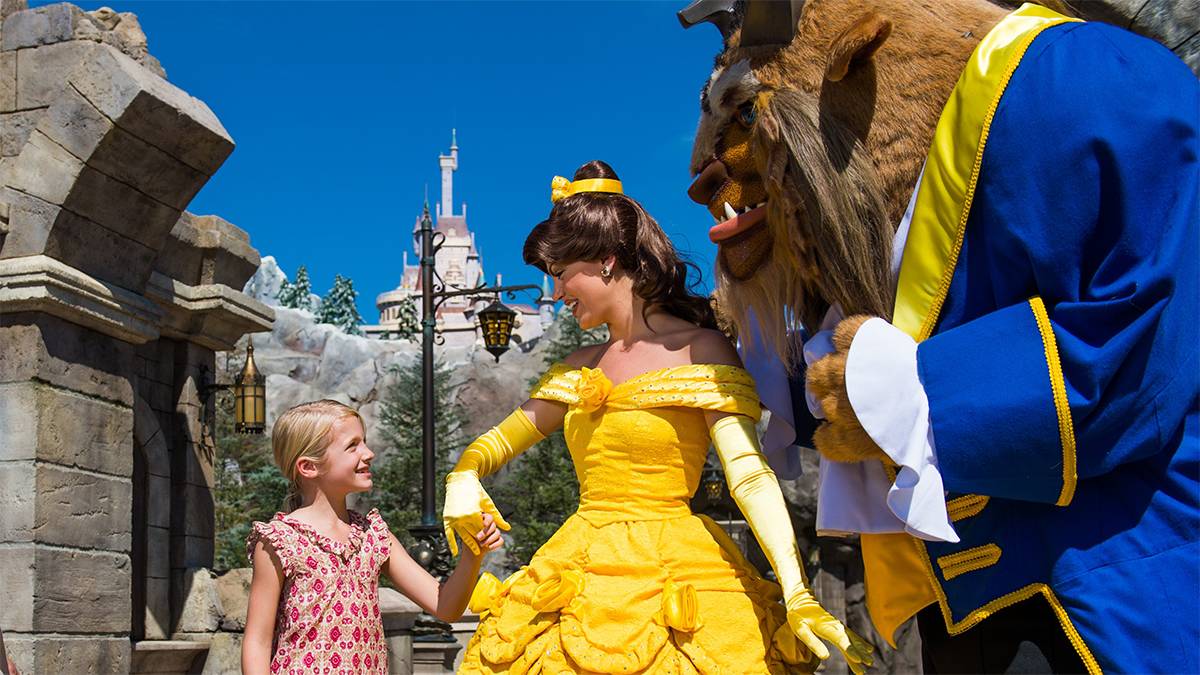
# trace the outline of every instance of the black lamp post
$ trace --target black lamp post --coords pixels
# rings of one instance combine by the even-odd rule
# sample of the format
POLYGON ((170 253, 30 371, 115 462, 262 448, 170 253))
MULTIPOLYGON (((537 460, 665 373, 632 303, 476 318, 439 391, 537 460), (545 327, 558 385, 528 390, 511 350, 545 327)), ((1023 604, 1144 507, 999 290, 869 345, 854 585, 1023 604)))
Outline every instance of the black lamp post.
POLYGON ((516 312, 499 302, 499 294, 505 293, 514 298, 516 291, 537 291, 540 299, 540 289, 535 285, 489 286, 485 284, 470 288, 459 288, 446 285, 435 272, 435 257, 445 236, 433 230, 427 203, 422 214, 419 237, 421 251, 420 278, 422 309, 422 465, 422 514, 420 523, 409 530, 416 541, 410 552, 416 561, 437 577, 445 577, 452 570, 451 559, 440 519, 436 513, 434 411, 434 343, 443 344, 445 339, 436 331, 436 311, 446 299, 457 297, 495 296, 496 300, 478 314, 486 349, 497 359, 509 348, 516 312))

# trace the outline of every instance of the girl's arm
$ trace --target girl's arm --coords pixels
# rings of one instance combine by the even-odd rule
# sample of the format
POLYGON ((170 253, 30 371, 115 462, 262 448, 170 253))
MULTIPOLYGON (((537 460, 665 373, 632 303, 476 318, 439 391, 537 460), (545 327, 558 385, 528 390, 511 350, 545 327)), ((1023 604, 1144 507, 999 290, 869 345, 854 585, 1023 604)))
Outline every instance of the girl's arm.
POLYGON ((242 650, 242 670, 244 675, 269 675, 272 643, 277 611, 284 580, 282 565, 272 550, 259 541, 255 546, 253 556, 253 569, 242 650))
MULTIPOLYGON (((473 553, 470 547, 463 546, 455 569, 444 583, 439 584, 437 580, 411 558, 394 535, 389 532, 390 552, 384 569, 385 573, 397 589, 436 618, 448 622, 456 620, 463 615, 476 583, 483 555, 473 553)), ((484 528, 474 537, 482 551, 496 550, 502 543, 500 534, 489 515, 484 514, 484 528)))

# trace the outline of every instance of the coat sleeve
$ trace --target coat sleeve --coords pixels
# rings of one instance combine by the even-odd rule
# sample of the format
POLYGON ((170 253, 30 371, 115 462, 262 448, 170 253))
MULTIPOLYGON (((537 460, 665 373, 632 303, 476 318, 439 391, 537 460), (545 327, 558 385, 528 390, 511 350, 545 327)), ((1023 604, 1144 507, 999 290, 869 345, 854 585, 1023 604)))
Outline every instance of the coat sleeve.
POLYGON ((1185 416, 1197 407, 1200 305, 1198 215, 1197 118, 1200 102, 1196 78, 1164 49, 1112 27, 1085 25, 1038 52, 1035 46, 1015 74, 995 115, 983 159, 978 192, 967 224, 970 267, 989 271, 969 278, 973 292, 1025 299, 936 333, 918 347, 919 375, 928 395, 937 459, 947 490, 1067 505, 1078 481, 1177 447, 1185 416))

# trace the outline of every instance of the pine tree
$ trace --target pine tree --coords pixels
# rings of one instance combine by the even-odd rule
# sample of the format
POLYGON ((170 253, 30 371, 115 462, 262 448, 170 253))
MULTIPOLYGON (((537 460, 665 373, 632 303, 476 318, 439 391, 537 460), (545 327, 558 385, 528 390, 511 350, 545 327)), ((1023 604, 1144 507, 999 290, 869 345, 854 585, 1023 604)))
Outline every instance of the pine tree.
POLYGON ((397 337, 401 339, 412 339, 421 332, 420 318, 418 312, 416 304, 412 298, 408 298, 400 305, 398 313, 398 326, 395 332, 397 337))
MULTIPOLYGON (((502 484, 494 490, 495 500, 512 527, 512 542, 508 549, 510 556, 527 565, 533 555, 577 508, 579 496, 578 482, 562 430, 552 434, 522 455, 502 484)), ((545 353, 544 367, 548 367, 583 346, 603 342, 608 338, 606 329, 583 330, 569 312, 561 312, 548 331, 553 335, 545 353)), ((530 382, 531 387, 540 377, 540 371, 530 382)))
MULTIPOLYGON (((411 541, 407 529, 418 523, 421 515, 422 481, 422 365, 419 359, 407 366, 394 366, 391 371, 397 379, 385 390, 380 402, 380 425, 382 435, 392 450, 376 462, 371 500, 379 509, 389 527, 407 546, 411 541)), ((458 455, 464 443, 462 432, 463 416, 453 400, 449 382, 450 368, 441 362, 434 362, 434 408, 437 412, 434 426, 436 511, 439 521, 444 494, 444 478, 451 468, 449 457, 458 455)))
POLYGON ((297 271, 295 282, 284 281, 276 298, 282 307, 313 311, 311 295, 311 285, 306 267, 302 264, 297 271))
POLYGON ((336 325, 349 335, 362 335, 361 325, 363 321, 359 313, 355 301, 358 294, 353 288, 351 279, 339 275, 335 275, 334 285, 327 295, 323 298, 316 314, 316 320, 320 323, 324 323, 336 325))

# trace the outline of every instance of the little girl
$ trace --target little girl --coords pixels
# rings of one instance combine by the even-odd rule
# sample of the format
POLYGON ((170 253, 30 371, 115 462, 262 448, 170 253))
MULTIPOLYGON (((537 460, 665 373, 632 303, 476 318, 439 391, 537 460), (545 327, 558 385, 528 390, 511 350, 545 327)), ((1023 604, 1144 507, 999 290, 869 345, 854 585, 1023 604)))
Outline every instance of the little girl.
POLYGON ((367 447, 361 418, 355 410, 330 399, 295 406, 280 416, 274 425, 272 441, 275 461, 291 483, 287 514, 279 513, 269 522, 254 522, 247 544, 253 570, 242 652, 244 674, 287 673, 355 674, 387 672, 388 659, 379 607, 378 578, 381 568, 400 591, 437 618, 451 622, 462 615, 476 582, 483 554, 502 545, 499 533, 489 517, 475 536, 482 554, 465 547, 454 571, 442 585, 415 563, 390 532, 376 509, 364 516, 345 507, 346 495, 372 489, 370 466, 375 454, 367 447))

